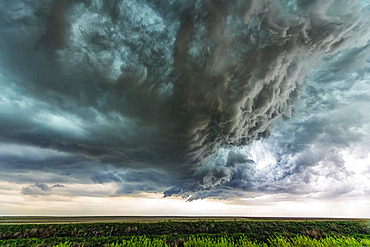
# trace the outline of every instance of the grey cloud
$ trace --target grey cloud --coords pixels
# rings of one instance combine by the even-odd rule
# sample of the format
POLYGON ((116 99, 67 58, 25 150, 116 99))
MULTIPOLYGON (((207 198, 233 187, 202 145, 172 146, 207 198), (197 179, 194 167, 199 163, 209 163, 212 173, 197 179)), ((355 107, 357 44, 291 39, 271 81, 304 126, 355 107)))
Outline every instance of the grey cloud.
POLYGON ((211 175, 211 179, 201 169, 197 170, 200 177, 194 184, 198 186, 192 190, 188 184, 178 185, 167 191, 167 195, 183 195, 191 200, 204 197, 227 198, 234 197, 234 193, 227 193, 231 191, 262 193, 316 194, 323 198, 331 198, 355 193, 366 194, 367 184, 361 184, 359 188, 354 185, 356 179, 352 171, 346 165, 341 151, 352 150, 359 153, 359 159, 366 158, 370 151, 369 147, 369 116, 367 112, 367 107, 369 103, 370 89, 368 78, 370 68, 369 60, 365 63, 358 63, 359 67, 352 67, 352 70, 339 70, 343 64, 350 64, 354 66, 352 62, 348 61, 350 54, 357 55, 359 50, 355 49, 349 53, 345 53, 326 60, 326 66, 322 69, 315 68, 311 73, 299 105, 295 109, 291 119, 278 122, 271 136, 266 140, 261 140, 249 146, 241 148, 224 150, 210 162, 213 166, 203 166, 211 175), (228 167, 229 158, 227 153, 236 153, 247 158, 241 162, 243 169, 236 171, 228 167), (324 191, 315 184, 321 176, 332 185, 324 191), (213 173, 219 169, 223 169, 223 184, 215 184, 211 181, 218 179, 218 174, 213 173), (258 166, 264 163, 269 163, 261 170, 258 166), (234 172, 233 176, 225 175, 234 172), (321 79, 325 73, 325 80, 321 79))
MULTIPOLYGON (((52 189, 59 187, 59 184, 70 185, 74 186, 79 185, 83 188, 87 188, 96 184, 113 184, 118 185, 116 189, 105 196, 120 196, 126 194, 138 193, 142 191, 161 192, 179 180, 177 175, 170 172, 154 168, 141 170, 115 167, 107 164, 103 165, 93 160, 58 152, 51 150, 25 146, 13 145, 6 149, 6 144, 0 144, 0 150, 4 153, 0 154, 0 180, 12 183, 25 184, 35 183, 33 186, 27 186, 23 188, 23 194, 29 194, 36 195, 37 193, 44 195, 50 195, 52 189), (59 183, 52 186, 48 185, 53 183, 59 183)), ((63 194, 70 193, 77 195, 102 196, 102 191, 93 192, 66 190, 63 194)))
POLYGON ((66 152, 71 157, 56 157, 42 161, 11 159, 7 156, 1 156, 1 169, 15 170, 40 169, 61 174, 80 176, 86 181, 123 183, 120 193, 133 193, 139 191, 165 191, 165 196, 178 195, 194 198, 235 196, 244 191, 285 191, 294 193, 295 184, 309 179, 301 178, 307 169, 328 158, 327 154, 356 143, 367 142, 359 129, 367 118, 362 112, 353 111, 357 124, 344 116, 354 108, 347 103, 354 99, 360 106, 369 101, 369 94, 356 92, 356 84, 368 74, 369 25, 368 10, 357 1, 268 1, 123 1, 54 1, 50 0, 28 1, 15 0, 10 3, 0 0, 1 53, 0 58, 0 86, 6 90, 0 92, 0 141, 66 152), (259 176, 257 163, 242 147, 265 138, 276 161, 268 177, 259 176), (283 189, 279 189, 279 182, 289 180, 293 181, 283 189), (336 94, 346 90, 353 92, 338 98, 336 94), (282 122, 281 117, 293 119, 282 122), (338 78, 346 82, 335 83, 338 78))
POLYGON ((138 170, 126 170, 121 172, 117 171, 112 172, 112 171, 105 172, 98 168, 90 177, 93 182, 102 184, 112 182, 120 184, 124 184, 122 186, 123 188, 146 187, 150 187, 152 191, 159 192, 158 188, 162 187, 164 188, 171 185, 176 179, 172 177, 168 177, 168 174, 152 169, 146 169, 142 171, 138 170))
POLYGON ((39 195, 49 195, 54 192, 52 190, 55 188, 63 188, 64 186, 65 185, 57 184, 50 186, 46 184, 42 183, 35 183, 35 184, 30 186, 24 187, 22 188, 21 193, 25 195, 30 195, 34 196, 39 195))
MULTIPOLYGON (((8 138, 18 140, 23 139, 37 145, 92 155, 101 155, 103 160, 127 160, 127 164, 133 159, 171 161, 188 158, 202 162, 224 144, 239 145, 267 135, 274 120, 283 114, 289 115, 291 104, 295 102, 302 85, 302 76, 308 61, 328 52, 334 52, 340 49, 336 44, 339 40, 347 41, 353 33, 353 21, 339 19, 336 24, 324 21, 324 13, 318 16, 316 3, 311 5, 305 16, 285 15, 283 9, 269 1, 218 5, 217 2, 185 4, 173 11, 183 12, 183 17, 169 23, 166 15, 161 16, 157 13, 155 4, 118 1, 111 5, 100 1, 68 3, 62 6, 50 0, 46 5, 18 2, 17 6, 4 11, 3 22, 15 26, 30 25, 35 47, 22 47, 26 51, 9 48, 24 59, 25 63, 39 63, 37 70, 29 77, 21 78, 15 83, 29 95, 54 106, 48 111, 56 110, 62 115, 69 112, 90 123, 100 115, 111 125, 115 114, 118 121, 116 126, 107 126, 108 130, 121 135, 108 138, 95 130, 84 126, 86 132, 94 136, 94 140, 74 139, 64 139, 54 131, 48 132, 39 128, 33 133, 29 133, 26 120, 17 122, 25 124, 27 134, 22 132, 8 138), (96 147, 102 142, 109 142, 113 147, 96 147), (324 36, 317 32, 324 30, 329 34, 324 36), (51 46, 54 52, 44 53, 51 46), (57 25, 54 30, 48 25, 57 25), (215 93, 209 93, 210 86, 215 93), (42 22, 51 18, 50 23, 42 22), (309 22, 310 15, 315 17, 309 22), (31 52, 35 55, 27 56, 31 52)), ((24 65, 6 60, 11 71, 21 72, 31 69, 31 64, 24 65)), ((19 34, 5 28, 8 32, 4 39, 5 45, 12 46, 11 40, 22 40, 19 34)), ((9 133, 12 129, 9 123, 7 127, 9 133)))

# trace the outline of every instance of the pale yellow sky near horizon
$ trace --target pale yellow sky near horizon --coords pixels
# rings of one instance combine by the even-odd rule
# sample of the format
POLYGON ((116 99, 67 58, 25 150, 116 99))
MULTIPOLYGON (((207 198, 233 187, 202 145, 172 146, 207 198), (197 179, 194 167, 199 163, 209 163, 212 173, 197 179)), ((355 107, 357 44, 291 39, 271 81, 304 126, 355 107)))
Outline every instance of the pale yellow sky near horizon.
MULTIPOLYGON (((81 196, 57 195, 38 195, 36 196, 24 195, 20 193, 22 186, 17 184, 5 182, 0 182, 0 215, 5 216, 114 216, 228 216, 287 217, 323 217, 356 218, 370 218, 370 198, 357 198, 345 197, 329 199, 324 199, 309 197, 279 194, 271 195, 262 195, 251 198, 228 200, 223 200, 205 199, 188 202, 184 199, 180 198, 163 198, 162 194, 157 193, 144 193, 133 196, 107 197, 81 196)), ((101 185, 90 185, 91 189, 102 190, 101 185)), ((112 185, 103 185, 108 187, 112 185)))

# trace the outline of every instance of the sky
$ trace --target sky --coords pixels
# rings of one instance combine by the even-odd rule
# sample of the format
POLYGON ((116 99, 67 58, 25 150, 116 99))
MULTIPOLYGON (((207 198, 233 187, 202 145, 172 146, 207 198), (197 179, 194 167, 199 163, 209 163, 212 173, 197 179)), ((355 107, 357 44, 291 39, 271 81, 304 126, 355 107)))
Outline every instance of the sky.
POLYGON ((0 215, 190 215, 352 217, 370 218, 370 0, 364 0, 163 0, 32 0, 0 0, 0 215))

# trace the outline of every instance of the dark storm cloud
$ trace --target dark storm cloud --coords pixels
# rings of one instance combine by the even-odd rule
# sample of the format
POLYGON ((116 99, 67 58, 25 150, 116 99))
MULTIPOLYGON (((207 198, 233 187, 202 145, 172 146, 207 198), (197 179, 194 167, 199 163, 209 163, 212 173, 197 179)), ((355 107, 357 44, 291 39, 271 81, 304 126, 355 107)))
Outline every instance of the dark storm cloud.
MULTIPOLYGON (((179 194, 190 200, 209 197, 222 198, 230 198, 243 191, 250 191, 252 197, 261 193, 276 193, 305 194, 318 193, 321 198, 331 198, 356 193, 366 195, 369 188, 369 183, 360 184, 360 189, 354 180, 354 171, 346 165, 343 155, 343 151, 347 151, 357 159, 351 166, 355 166, 357 162, 367 157, 370 152, 370 134, 369 115, 367 109, 370 99, 370 86, 369 79, 370 64, 368 59, 363 63, 359 63, 357 68, 351 60, 359 53, 358 49, 354 49, 325 60, 325 69, 316 69, 308 79, 307 86, 302 95, 300 104, 296 107, 292 118, 278 123, 272 135, 266 140, 260 140, 247 147, 219 150, 218 154, 210 162, 197 172, 199 176, 195 182, 174 187, 164 193, 168 195, 179 194), (238 170, 229 165, 230 154, 245 158, 240 160, 239 166, 244 168, 238 170), (318 181, 323 178, 327 182, 323 184, 318 181), (345 64, 345 68, 339 69, 345 64)), ((360 50, 369 53, 367 47, 360 50)), ((368 174, 365 163, 364 174, 368 174)))
POLYGON ((64 186, 65 185, 57 184, 50 186, 46 184, 42 183, 37 183, 35 184, 27 187, 23 187, 21 192, 25 195, 48 195, 52 193, 53 188, 63 188, 64 186))
MULTIPOLYGON (((193 198, 236 196, 241 191, 300 191, 296 185, 303 181, 310 182, 306 167, 312 167, 328 157, 326 152, 312 154, 307 147, 324 138, 332 149, 323 149, 335 153, 336 149, 363 142, 360 132, 353 130, 353 121, 345 119, 332 92, 349 89, 354 86, 346 82, 342 89, 336 84, 330 87, 338 77, 345 78, 358 71, 356 81, 367 75, 367 67, 362 65, 368 61, 369 21, 366 2, 333 0, 329 1, 160 1, 54 1, 50 0, 28 1, 0 1, 0 86, 0 141, 58 151, 69 155, 51 157, 46 163, 23 157, 22 161, 1 156, 1 169, 42 170, 79 177, 97 183, 116 182, 124 186, 116 193, 135 193, 139 191, 163 191, 170 186, 165 195, 181 195, 193 198), (262 177, 258 169, 258 163, 238 147, 251 144, 256 140, 269 137, 273 126, 282 116, 289 118, 303 92, 302 106, 290 122, 273 133, 268 144, 274 149, 272 156, 278 157, 269 177, 262 177), (311 72, 312 82, 305 88, 305 77, 315 65, 318 73, 311 72), (326 70, 316 64, 323 58, 331 67, 326 70), (326 110, 331 112, 329 120, 319 114, 326 110), (288 178, 292 179, 290 184, 281 184, 288 178), (333 146, 328 138, 336 138, 333 146), (296 117, 303 117, 301 123, 296 117)), ((357 111, 361 123, 367 118, 357 111)), ((365 102, 369 101, 368 94, 360 95, 365 102)))
MULTIPOLYGON (((64 184, 68 187, 72 184, 78 184, 82 186, 88 186, 94 183, 103 185, 110 184, 117 184, 117 187, 108 196, 117 196, 145 191, 159 192, 164 190, 178 181, 176 175, 168 176, 172 173, 157 168, 153 169, 148 168, 143 170, 122 169, 106 164, 102 165, 94 160, 46 149, 16 145, 13 144, 9 145, 0 143, 0 147, 1 151, 0 156, 0 181, 27 185, 22 188, 22 193, 26 195, 36 195, 39 191, 43 195, 51 195, 55 193, 44 193, 57 186, 47 186, 55 183, 64 184)), ((95 193, 91 191, 87 192, 80 188, 78 191, 68 191, 76 195, 102 196, 101 191, 95 193)), ((64 192, 58 190, 57 192, 64 192)))

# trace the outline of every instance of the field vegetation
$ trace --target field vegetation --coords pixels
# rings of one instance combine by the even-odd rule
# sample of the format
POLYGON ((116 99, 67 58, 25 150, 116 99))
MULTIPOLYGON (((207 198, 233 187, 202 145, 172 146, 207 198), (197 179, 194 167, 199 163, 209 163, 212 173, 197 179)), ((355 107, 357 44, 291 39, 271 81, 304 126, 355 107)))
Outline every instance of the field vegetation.
POLYGON ((131 222, 121 223, 86 223, 64 224, 8 224, 0 225, 0 246, 36 246, 40 247, 53 246, 68 246, 72 247, 79 246, 89 247, 94 246, 120 247, 127 246, 186 246, 190 247, 205 246, 302 246, 370 246, 370 225, 368 221, 362 220, 322 220, 318 221, 310 220, 301 221, 291 220, 255 220, 241 221, 237 220, 229 221, 204 220, 183 222, 167 220, 162 222, 148 223, 131 222))

